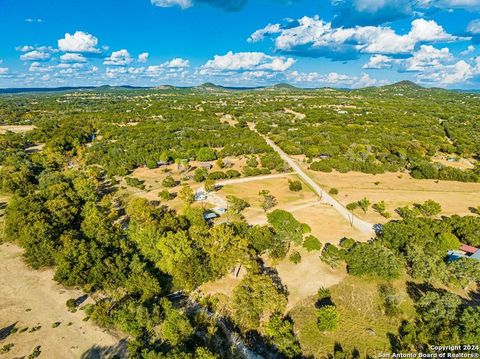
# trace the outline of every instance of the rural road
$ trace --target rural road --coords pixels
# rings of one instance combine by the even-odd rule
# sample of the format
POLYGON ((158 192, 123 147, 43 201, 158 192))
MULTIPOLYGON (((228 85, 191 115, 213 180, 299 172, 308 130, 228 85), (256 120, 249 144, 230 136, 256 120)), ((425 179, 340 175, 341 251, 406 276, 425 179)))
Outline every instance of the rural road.
MULTIPOLYGON (((272 141, 265 136, 260 134, 274 151, 278 153, 283 160, 288 163, 291 168, 296 172, 298 176, 308 184, 315 193, 319 196, 323 203, 329 204, 355 228, 365 233, 374 232, 374 225, 358 218, 349 211, 340 203, 323 190, 318 184, 307 175, 295 161, 291 158, 279 147, 272 141)), ((258 133, 253 125, 249 127, 254 131, 258 133)))

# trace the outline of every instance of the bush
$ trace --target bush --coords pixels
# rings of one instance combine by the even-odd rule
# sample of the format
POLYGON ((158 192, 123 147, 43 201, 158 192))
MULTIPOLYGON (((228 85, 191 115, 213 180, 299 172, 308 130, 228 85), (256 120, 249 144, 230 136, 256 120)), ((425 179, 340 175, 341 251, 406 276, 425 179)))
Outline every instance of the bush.
POLYGON ((320 331, 332 331, 337 327, 338 323, 338 315, 336 309, 334 305, 325 305, 317 310, 317 326, 320 331))
POLYGON ((223 172, 221 171, 214 171, 216 172, 211 172, 207 177, 208 180, 215 180, 224 179, 228 176, 223 172))
POLYGON ((345 237, 341 239, 339 243, 341 247, 345 249, 349 249, 355 245, 356 241, 354 239, 345 237))
POLYGON ((297 251, 293 251, 291 255, 290 254, 289 259, 292 263, 297 264, 301 262, 301 256, 299 252, 297 251))
POLYGON ((330 162, 324 161, 316 161, 311 164, 310 167, 311 170, 316 171, 326 172, 328 173, 333 171, 332 166, 330 162))
POLYGON ((303 187, 301 182, 297 180, 291 181, 293 180, 289 180, 289 187, 290 191, 297 192, 301 191, 303 187))
POLYGON ((334 187, 330 188, 329 192, 327 192, 331 195, 338 195, 339 191, 337 188, 332 188, 334 187))
POLYGON ((66 305, 69 311, 73 311, 76 310, 77 306, 76 300, 73 298, 71 298, 66 301, 66 305))
POLYGON ((231 169, 226 171, 226 176, 229 178, 234 178, 239 177, 241 176, 240 172, 231 169))
POLYGON ((339 249, 335 246, 329 243, 326 243, 322 251, 320 258, 323 262, 329 265, 333 268, 337 266, 343 259, 344 255, 343 251, 339 249))
POLYGON ((322 301, 326 299, 330 299, 331 297, 331 293, 329 289, 321 287, 318 291, 317 294, 317 299, 320 301, 322 301))
POLYGON ((145 188, 144 181, 138 179, 134 177, 125 177, 125 182, 126 180, 127 185, 138 188, 142 190, 146 189, 145 188))
POLYGON ((193 178, 195 182, 201 182, 205 180, 207 178, 208 174, 208 170, 204 168, 197 168, 194 173, 194 174, 193 178))
POLYGON ((170 200, 174 198, 174 194, 170 193, 167 189, 164 189, 158 193, 158 197, 164 200, 170 200))
POLYGON ((171 188, 176 186, 177 184, 173 177, 170 175, 168 175, 162 182, 162 186, 164 187, 171 188))
POLYGON ((309 252, 317 250, 320 250, 322 247, 322 245, 318 239, 312 235, 310 235, 306 237, 303 243, 303 247, 309 252))

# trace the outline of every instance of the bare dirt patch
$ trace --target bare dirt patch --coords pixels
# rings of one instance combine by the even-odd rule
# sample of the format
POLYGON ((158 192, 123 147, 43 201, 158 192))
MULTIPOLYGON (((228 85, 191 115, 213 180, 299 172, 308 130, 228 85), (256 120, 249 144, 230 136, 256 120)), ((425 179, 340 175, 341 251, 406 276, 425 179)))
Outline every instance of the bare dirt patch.
POLYGON ((3 134, 7 132, 8 131, 18 133, 22 133, 30 131, 36 128, 36 126, 32 125, 0 125, 0 134, 3 134))
POLYGON ((301 255, 302 259, 300 263, 294 264, 287 258, 283 260, 275 267, 282 282, 286 287, 288 291, 288 309, 293 308, 298 302, 316 294, 321 287, 328 288, 339 283, 345 278, 346 274, 345 269, 341 268, 337 269, 333 269, 319 260, 320 251, 308 252, 302 248, 296 248, 301 255))
MULTIPOLYGON (((96 353, 105 358, 111 357, 102 355, 110 348, 116 347, 121 340, 90 322, 82 321, 86 314, 80 310, 75 313, 68 312, 66 305, 68 299, 81 297, 84 292, 64 288, 53 281, 53 270, 34 271, 26 266, 23 261, 21 248, 10 244, 2 244, 0 248, 0 330, 13 325, 20 330, 0 341, 1 346, 10 343, 14 344, 6 357, 12 358, 28 356, 36 346, 41 346, 41 358, 79 358, 90 349, 90 354, 96 353), (30 328, 22 333, 20 329, 30 328), (38 328, 34 332, 31 328, 38 328)), ((120 345, 119 351, 124 350, 124 345, 120 345)), ((89 303, 89 299, 82 304, 89 303)))

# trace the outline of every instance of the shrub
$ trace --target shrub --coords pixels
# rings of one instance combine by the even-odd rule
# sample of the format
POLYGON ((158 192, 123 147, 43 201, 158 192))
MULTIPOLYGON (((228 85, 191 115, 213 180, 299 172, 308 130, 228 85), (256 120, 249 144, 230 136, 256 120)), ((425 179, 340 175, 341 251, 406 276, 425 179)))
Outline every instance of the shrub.
POLYGON ((322 245, 318 239, 312 235, 310 235, 306 237, 303 243, 303 247, 309 252, 317 250, 320 250, 322 247, 322 245))
POLYGON ((168 189, 164 189, 158 193, 159 198, 163 199, 164 200, 170 200, 174 198, 174 195, 167 190, 168 189))
POLYGON ((316 161, 311 164, 310 167, 311 170, 316 171, 326 172, 328 173, 333 171, 331 163, 325 161, 316 161))
POLYGON ((320 301, 331 298, 331 293, 329 289, 327 288, 322 287, 318 290, 317 295, 317 299, 320 301))
POLYGON ((289 259, 292 263, 297 264, 301 262, 301 256, 299 252, 297 251, 293 251, 291 255, 290 254, 289 259))
POLYGON ((73 311, 76 310, 77 306, 76 300, 73 298, 71 298, 66 301, 66 305, 69 311, 73 311))
POLYGON ((297 192, 301 191, 303 187, 301 182, 297 180, 289 180, 289 187, 290 191, 297 192))
POLYGON ((239 177, 241 176, 240 172, 239 172, 235 170, 230 169, 226 171, 226 176, 229 178, 234 178, 239 177))
POLYGON ((335 246, 329 243, 327 243, 324 247, 321 254, 320 259, 325 263, 329 265, 333 268, 337 266, 343 259, 344 255, 343 251, 339 249, 335 246))
POLYGON ((337 188, 332 188, 334 187, 330 188, 329 192, 327 192, 331 195, 338 195, 339 191, 337 188))
POLYGON ((165 187, 170 188, 175 187, 177 183, 171 175, 168 175, 162 182, 162 186, 165 187))
POLYGON ((332 331, 337 327, 338 323, 338 315, 336 309, 334 305, 325 305, 317 310, 317 326, 320 331, 332 331))
POLYGON ((349 249, 355 245, 356 241, 354 239, 345 237, 341 239, 339 243, 341 247, 345 249, 349 249))

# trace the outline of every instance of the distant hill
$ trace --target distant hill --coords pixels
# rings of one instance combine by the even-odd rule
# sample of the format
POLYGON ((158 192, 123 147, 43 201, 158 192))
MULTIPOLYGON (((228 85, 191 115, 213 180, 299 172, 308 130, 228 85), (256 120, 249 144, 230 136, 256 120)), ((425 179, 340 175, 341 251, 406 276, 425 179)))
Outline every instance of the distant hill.
MULTIPOLYGON (((143 87, 126 85, 118 86, 105 85, 101 86, 91 86, 44 88, 8 88, 0 89, 0 94, 37 93, 62 92, 87 91, 99 91, 103 92, 114 91, 139 90, 187 91, 219 92, 234 91, 305 91, 326 90, 330 91, 347 90, 352 90, 345 88, 333 88, 329 87, 309 88, 300 88, 287 83, 281 83, 269 86, 247 87, 230 87, 218 85, 208 82, 201 85, 186 87, 167 85, 161 85, 154 87, 143 87)), ((414 92, 419 90, 432 91, 447 91, 449 90, 438 88, 425 88, 411 81, 406 80, 391 84, 378 87, 371 86, 354 90, 355 91, 363 91, 414 92)), ((468 92, 475 93, 480 92, 480 90, 451 90, 458 92, 468 92)))
POLYGON ((404 80, 393 84, 382 86, 381 88, 385 89, 404 90, 414 90, 425 89, 425 88, 413 82, 408 80, 404 80))

